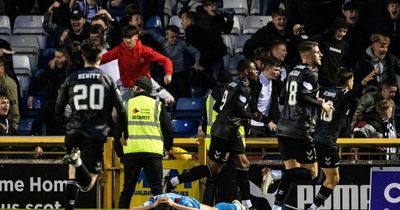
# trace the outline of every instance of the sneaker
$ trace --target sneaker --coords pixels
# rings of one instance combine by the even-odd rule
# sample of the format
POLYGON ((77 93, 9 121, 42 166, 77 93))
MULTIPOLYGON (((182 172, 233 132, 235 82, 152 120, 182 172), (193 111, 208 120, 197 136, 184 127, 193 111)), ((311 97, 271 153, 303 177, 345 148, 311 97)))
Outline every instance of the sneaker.
POLYGON ((266 196, 268 192, 269 186, 270 188, 270 185, 274 183, 271 173, 271 169, 270 169, 266 167, 262 170, 263 177, 262 180, 262 184, 261 186, 263 195, 266 196))
POLYGON ((80 157, 80 153, 81 155, 79 148, 73 148, 71 151, 71 153, 64 156, 62 160, 63 164, 70 164, 74 165, 78 160, 80 157))
POLYGON ((163 192, 166 193, 174 192, 175 188, 170 181, 172 177, 171 177, 168 175, 167 174, 164 178, 163 188, 163 192))
POLYGON ((235 200, 231 202, 233 203, 234 205, 235 203, 238 208, 237 210, 246 210, 246 207, 242 205, 240 201, 239 200, 235 200))

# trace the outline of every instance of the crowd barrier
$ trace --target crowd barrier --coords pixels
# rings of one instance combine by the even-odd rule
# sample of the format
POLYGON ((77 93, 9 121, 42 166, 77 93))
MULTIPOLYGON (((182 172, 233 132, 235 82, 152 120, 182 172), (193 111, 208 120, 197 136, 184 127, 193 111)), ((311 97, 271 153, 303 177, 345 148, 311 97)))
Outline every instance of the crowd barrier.
MULTIPOLYGON (((97 207, 109 209, 117 206, 120 191, 122 186, 121 184, 122 176, 120 163, 113 150, 112 138, 109 138, 105 145, 104 154, 104 165, 102 177, 97 191, 92 193, 96 196, 97 207)), ((64 136, 16 136, 6 137, 2 136, 0 139, 0 146, 14 146, 16 150, 8 151, 1 151, 1 153, 19 154, 20 153, 30 153, 26 151, 18 151, 18 147, 34 147, 38 146, 49 147, 62 147, 64 144, 64 136)), ((365 139, 343 138, 337 141, 340 154, 342 155, 342 149, 354 147, 400 147, 400 139, 365 139)), ((188 167, 192 164, 202 164, 206 163, 206 150, 203 139, 191 138, 174 138, 174 146, 186 148, 192 148, 191 152, 195 153, 196 160, 192 160, 188 167)), ((277 142, 276 138, 246 138, 246 148, 277 148, 277 142)), ((3 159, 0 164, 11 164, 10 167, 14 164, 22 164, 22 168, 26 168, 31 164, 56 164, 61 165, 59 160, 22 159, 24 160, 10 159, 3 159)), ((7 183, 4 177, 0 179, 0 199, 1 197, 1 192, 8 191, 13 187, 13 192, 22 191, 24 182, 7 183)), ((29 177, 31 185, 38 188, 39 185, 44 189, 49 189, 50 185, 46 185, 46 182, 42 180, 37 180, 33 177, 29 177)), ((200 181, 197 186, 193 188, 197 191, 195 197, 201 198, 204 182, 200 181)), ((273 162, 269 161, 255 161, 251 164, 258 165, 273 164, 278 165, 282 163, 278 161, 273 162)), ((347 162, 354 164, 358 163, 365 164, 371 164, 371 161, 352 161, 347 162)), ((0 208, 13 207, 12 204, 4 204, 0 202, 0 208)), ((55 152, 45 150, 45 154, 51 154, 55 152)), ((389 162, 382 161, 381 165, 389 162)), ((178 165, 185 164, 181 162, 178 165)), ((173 162, 172 165, 177 165, 173 162)))

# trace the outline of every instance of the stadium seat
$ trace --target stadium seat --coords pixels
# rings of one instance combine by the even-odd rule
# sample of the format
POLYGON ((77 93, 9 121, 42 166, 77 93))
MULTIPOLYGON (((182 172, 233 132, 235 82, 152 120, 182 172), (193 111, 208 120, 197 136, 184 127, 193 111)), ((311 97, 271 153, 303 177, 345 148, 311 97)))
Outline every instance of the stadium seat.
POLYGON ((10 40, 10 36, 6 35, 0 35, 0 38, 6 40, 8 43, 10 40))
POLYGON ((20 85, 20 94, 23 98, 23 96, 27 96, 28 91, 30 83, 30 76, 25 74, 23 75, 16 75, 19 83, 20 85))
POLYGON ((39 42, 38 38, 34 35, 12 35, 10 39, 11 49, 17 53, 15 54, 19 54, 28 55, 30 62, 31 68, 32 70, 37 69, 39 52, 39 42))
POLYGON ((245 19, 243 26, 243 30, 242 34, 253 34, 259 29, 263 27, 269 22, 273 19, 272 18, 271 16, 247 16, 245 19))
POLYGON ((244 35, 236 36, 231 36, 231 39, 234 51, 233 52, 234 54, 238 54, 243 53, 243 47, 246 42, 251 36, 252 35, 245 34, 244 35))
POLYGON ((13 62, 15 73, 18 75, 26 75, 30 76, 32 75, 30 61, 29 57, 26 55, 21 55, 15 54, 17 55, 13 55, 12 60, 13 58, 13 62))
POLYGON ((176 110, 175 108, 174 118, 177 119, 194 119, 199 120, 202 118, 203 108, 204 98, 179 98, 176 104, 176 110))
POLYGON ((226 54, 223 58, 224 64, 225 69, 228 69, 228 67, 231 56, 230 54, 226 54))
POLYGON ((163 13, 165 14, 163 15, 168 15, 170 18, 172 15, 172 7, 171 0, 165 0, 163 13))
POLYGON ((205 92, 203 88, 196 87, 192 87, 191 90, 191 94, 192 98, 200 98, 204 96, 205 94, 205 92))
POLYGON ((241 30, 240 21, 238 17, 239 16, 234 16, 233 19, 234 22, 233 27, 230 33, 230 34, 239 35, 241 34, 241 30))
POLYGON ((223 7, 226 8, 233 8, 235 10, 235 14, 245 15, 245 16, 249 14, 248 12, 248 8, 247 1, 245 0, 223 0, 223 7))
POLYGON ((31 132, 32 124, 34 120, 33 118, 21 118, 18 124, 17 133, 19 135, 25 135, 23 136, 31 135, 31 132))
POLYGON ((40 15, 21 15, 16 17, 13 30, 13 34, 46 34, 42 26, 42 24, 44 20, 44 16, 40 15))
POLYGON ((161 20, 162 21, 160 17, 158 16, 154 16, 152 17, 148 20, 147 20, 145 24, 145 28, 149 30, 152 30, 160 34, 163 34, 163 28, 162 24, 161 20))
POLYGON ((0 34, 3 35, 9 35, 7 36, 11 35, 12 32, 11 27, 10 20, 8 16, 2 15, 0 17, 0 34))
POLYGON ((180 32, 180 36, 183 36, 184 34, 185 33, 181 22, 181 18, 179 16, 175 15, 176 16, 172 16, 169 21, 169 25, 174 25, 178 27, 179 27, 180 32))
POLYGON ((230 35, 227 35, 223 34, 222 36, 224 44, 226 45, 227 49, 227 53, 231 55, 233 54, 233 47, 230 35))
POLYGON ((196 136, 199 124, 199 121, 197 120, 187 120, 179 119, 176 119, 172 120, 172 125, 174 129, 174 137, 182 138, 187 137, 192 137, 196 136))
POLYGON ((251 2, 250 11, 250 15, 259 15, 260 13, 260 0, 252 0, 251 2))

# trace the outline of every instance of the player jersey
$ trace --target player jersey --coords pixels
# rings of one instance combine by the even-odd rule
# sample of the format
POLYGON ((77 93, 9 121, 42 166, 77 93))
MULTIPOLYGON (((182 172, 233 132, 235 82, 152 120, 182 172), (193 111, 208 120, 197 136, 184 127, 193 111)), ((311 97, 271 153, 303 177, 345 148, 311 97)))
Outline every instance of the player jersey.
POLYGON ((342 88, 331 87, 331 88, 326 89, 322 92, 318 96, 335 108, 335 110, 327 115, 326 113, 319 109, 314 137, 314 141, 329 146, 336 147, 336 140, 338 137, 340 132, 340 128, 342 128, 346 120, 346 116, 349 112, 350 106, 351 101, 356 97, 356 95, 362 91, 362 88, 360 87, 355 90, 350 90, 342 88))
POLYGON ((317 113, 317 109, 321 107, 322 103, 316 99, 319 88, 318 83, 318 73, 310 69, 310 67, 304 64, 302 64, 297 66, 291 71, 287 77, 286 86, 284 92, 284 106, 280 120, 278 121, 277 130, 277 136, 281 136, 299 139, 312 139, 314 130, 317 113))
POLYGON ((242 119, 249 119, 253 118, 253 114, 246 111, 248 104, 250 100, 250 88, 248 83, 238 79, 226 85, 223 89, 223 91, 213 91, 212 96, 216 101, 213 108, 218 114, 215 121, 212 126, 211 131, 211 135, 216 136, 223 139, 229 139, 240 138, 239 127, 242 123, 242 119))
MULTIPOLYGON (((96 138, 104 138, 109 130, 107 125, 108 119, 111 115, 112 108, 115 107, 119 117, 126 116, 121 97, 111 77, 105 74, 100 70, 93 67, 80 69, 69 76, 61 87, 56 106, 56 112, 57 116, 62 116, 64 112, 64 109, 67 104, 71 107, 71 114, 69 117, 66 127, 66 133, 69 134, 78 133, 96 138)), ((126 128, 126 124, 121 124, 122 128, 126 128)))
POLYGON ((171 199, 174 202, 183 206, 199 209, 200 209, 200 202, 196 200, 196 199, 189 196, 184 196, 179 194, 173 193, 164 193, 166 194, 155 195, 157 196, 152 196, 149 200, 145 202, 142 206, 149 206, 153 204, 154 202, 155 201, 162 197, 166 197, 171 199))

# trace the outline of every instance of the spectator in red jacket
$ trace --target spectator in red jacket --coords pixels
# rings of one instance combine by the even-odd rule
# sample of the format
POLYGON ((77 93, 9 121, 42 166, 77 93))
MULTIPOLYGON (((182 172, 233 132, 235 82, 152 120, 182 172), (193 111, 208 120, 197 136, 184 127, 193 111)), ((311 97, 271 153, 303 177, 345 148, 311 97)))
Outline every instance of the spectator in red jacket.
MULTIPOLYGON (((118 58, 118 62, 121 84, 116 84, 118 85, 124 100, 132 97, 132 89, 136 80, 140 77, 145 76, 151 78, 150 69, 151 62, 156 62, 164 67, 165 71, 164 82, 166 85, 170 83, 172 79, 173 66, 171 60, 152 49, 142 44, 138 37, 139 31, 137 27, 133 26, 125 26, 122 32, 123 42, 119 45, 101 56, 101 64, 109 62, 118 58)), ((167 104, 173 102, 174 100, 172 96, 156 82, 152 78, 153 90, 151 95, 156 95, 165 100, 167 104)))

